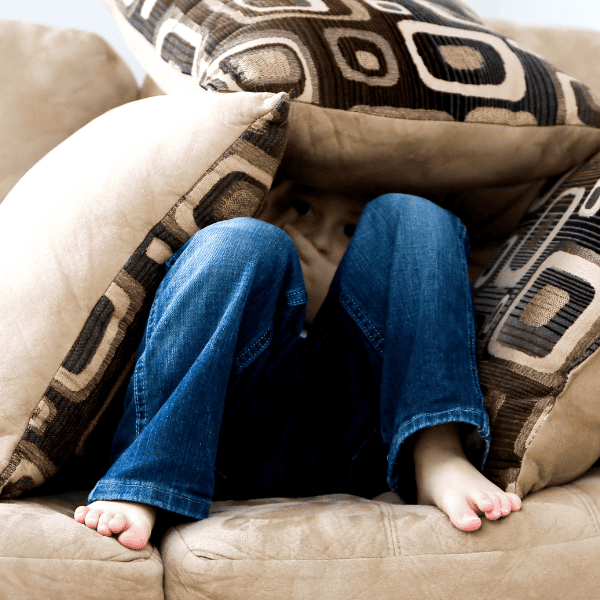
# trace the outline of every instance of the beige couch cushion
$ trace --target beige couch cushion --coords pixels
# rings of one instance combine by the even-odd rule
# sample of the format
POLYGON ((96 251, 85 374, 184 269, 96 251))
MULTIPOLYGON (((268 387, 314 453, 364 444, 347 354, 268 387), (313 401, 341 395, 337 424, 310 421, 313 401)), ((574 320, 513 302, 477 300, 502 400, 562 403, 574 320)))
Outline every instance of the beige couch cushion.
POLYGON ((152 543, 140 551, 129 550, 118 543, 116 539, 104 537, 75 521, 72 516, 76 507, 86 503, 87 491, 25 499, 0 501, 0 598, 9 600, 163 600, 163 566, 158 550, 152 543))
POLYGON ((160 547, 165 569, 165 595, 168 600, 240 600, 316 600, 398 600, 471 600, 475 598, 501 598, 505 600, 540 598, 578 600, 598 597, 598 558, 600 551, 600 469, 595 468, 576 482, 532 494, 524 500, 522 510, 496 522, 486 520, 479 531, 467 534, 456 529, 436 507, 393 504, 340 495, 294 500, 276 499, 248 502, 215 502, 211 516, 207 520, 180 525, 169 530, 160 547))
POLYGON ((2 84, 0 101, 0 202, 24 173, 49 151, 78 129, 99 115, 119 105, 136 99, 138 92, 137 81, 125 63, 107 43, 97 35, 89 32, 70 29, 59 29, 39 24, 0 20, 0 80, 2 84))

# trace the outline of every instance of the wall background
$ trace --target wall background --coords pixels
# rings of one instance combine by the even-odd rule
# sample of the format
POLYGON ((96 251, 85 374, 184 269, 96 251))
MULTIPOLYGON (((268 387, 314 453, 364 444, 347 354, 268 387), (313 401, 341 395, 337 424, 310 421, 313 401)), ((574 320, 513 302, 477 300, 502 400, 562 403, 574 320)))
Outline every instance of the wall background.
MULTIPOLYGON (((101 35, 127 60, 138 79, 143 80, 144 70, 127 47, 109 13, 100 0, 0 0, 0 18, 42 23, 59 27, 71 27, 95 32, 101 35)), ((481 16, 508 19, 525 24, 538 24, 586 27, 600 30, 600 0, 463 0, 481 16)))

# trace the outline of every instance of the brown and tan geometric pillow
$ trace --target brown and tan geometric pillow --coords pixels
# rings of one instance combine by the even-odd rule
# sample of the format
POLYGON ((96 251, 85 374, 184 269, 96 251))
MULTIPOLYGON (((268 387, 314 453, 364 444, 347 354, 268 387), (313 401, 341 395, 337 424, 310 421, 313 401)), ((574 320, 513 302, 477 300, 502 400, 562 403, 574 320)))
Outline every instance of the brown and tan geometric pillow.
POLYGON ((485 317, 478 339, 480 379, 490 419, 492 441, 486 467, 486 474, 504 488, 522 496, 545 487, 570 481, 585 472, 600 456, 600 153, 585 164, 569 173, 531 207, 516 231, 474 283, 478 313, 485 317))
POLYGON ((216 221, 255 214, 270 187, 286 143, 289 106, 283 93, 181 94, 144 99, 118 107, 92 121, 46 155, 15 186, 0 206, 0 421, 0 497, 13 497, 49 479, 82 445, 128 375, 154 293, 164 274, 163 262, 199 229, 216 221))
POLYGON ((138 84, 127 65, 102 38, 95 34, 74 29, 59 29, 39 24, 0 20, 0 79, 2 86, 0 99, 0 202, 23 175, 45 154, 77 130, 99 115, 119 105, 135 100, 138 94, 138 84))
POLYGON ((585 85, 560 72, 547 61, 486 26, 476 14, 459 0, 104 0, 129 44, 158 86, 166 93, 184 90, 285 91, 291 96, 290 139, 282 165, 293 178, 318 187, 369 191, 398 191, 423 195, 467 189, 512 185, 556 176, 585 161, 600 148, 600 104, 585 85))

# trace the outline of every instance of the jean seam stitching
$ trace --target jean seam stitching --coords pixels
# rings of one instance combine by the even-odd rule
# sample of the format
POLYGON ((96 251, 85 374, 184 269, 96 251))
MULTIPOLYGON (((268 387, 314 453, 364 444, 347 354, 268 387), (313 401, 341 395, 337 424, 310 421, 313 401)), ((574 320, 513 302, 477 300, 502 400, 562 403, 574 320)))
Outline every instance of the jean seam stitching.
MULTIPOLYGON (((475 325, 471 316, 468 320, 469 347, 470 363, 470 371, 473 385, 481 394, 481 390, 477 368, 477 361, 475 340, 476 336, 475 325)), ((466 276, 467 285, 469 288, 469 293, 467 299, 467 304, 468 314, 472 315, 473 311, 470 285, 468 282, 468 267, 466 253, 464 250, 461 254, 462 258, 463 276, 466 276)), ((460 239, 463 245, 465 244, 465 237, 467 236, 466 229, 461 223, 462 227, 460 233, 460 239)))
MULTIPOLYGON (((410 426, 414 421, 428 417, 444 415, 463 415, 472 414, 476 416, 480 416, 479 411, 471 408, 455 408, 453 409, 436 412, 431 412, 421 413, 412 417, 407 423, 403 425, 400 431, 402 431, 406 429, 410 429, 410 426)), ((483 433, 487 430, 477 430, 481 433, 483 433)))
POLYGON ((374 347, 381 356, 382 353, 381 346, 384 342, 384 338, 376 327, 360 308, 358 304, 354 301, 348 293, 343 290, 340 291, 339 300, 342 305, 353 318, 363 332, 369 339, 374 347), (369 332, 366 326, 362 321, 366 321, 369 326, 369 329, 373 329, 377 335, 377 339, 369 332))
MULTIPOLYGON (((178 498, 197 504, 209 505, 212 502, 208 500, 194 500, 186 496, 180 495, 168 490, 164 490, 154 486, 143 484, 122 482, 118 481, 118 487, 127 487, 139 489, 149 489, 178 498)), ((107 487, 113 485, 106 482, 102 484, 107 487)))
POLYGON ((261 352, 268 346, 269 341, 262 343, 260 343, 268 337, 272 337, 272 328, 269 328, 262 336, 255 341, 234 361, 236 368, 240 369, 248 364, 261 352), (249 356, 246 356, 255 349, 254 353, 249 356))
MULTIPOLYGON (((135 420, 135 431, 136 439, 142 433, 141 423, 146 420, 146 404, 145 400, 146 388, 146 382, 147 378, 144 360, 145 350, 134 367, 133 380, 133 400, 135 404, 136 419, 135 420), (141 410, 141 405, 143 405, 144 411, 141 410)), ((148 338, 151 331, 154 327, 156 314, 156 303, 153 303, 147 319, 146 327, 143 335, 148 338)))
POLYGON ((289 306, 293 306, 307 302, 305 299, 306 293, 303 291, 298 290, 298 291, 289 292, 285 294, 285 296, 289 306))
MULTIPOLYGON (((404 436, 404 440, 418 430, 412 428, 412 424, 417 420, 429 417, 441 416, 442 415, 447 416, 468 418, 466 417, 472 414, 475 421, 481 420, 477 417, 481 417, 481 413, 475 409, 469 408, 457 408, 439 412, 429 412, 416 415, 410 419, 407 423, 402 426, 398 432, 394 436, 394 440, 400 432, 408 431, 409 433, 404 436)), ((470 423, 477 427, 479 433, 485 438, 489 435, 489 426, 482 429, 474 423, 470 423)), ((396 444, 392 442, 392 448, 396 448, 396 444)))

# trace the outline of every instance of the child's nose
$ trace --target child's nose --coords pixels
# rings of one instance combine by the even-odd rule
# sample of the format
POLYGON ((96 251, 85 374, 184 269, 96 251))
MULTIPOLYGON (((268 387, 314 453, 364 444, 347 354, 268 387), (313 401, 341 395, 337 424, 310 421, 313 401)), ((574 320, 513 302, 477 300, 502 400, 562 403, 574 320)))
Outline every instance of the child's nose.
POLYGON ((307 237, 315 247, 318 250, 323 253, 327 254, 330 249, 331 243, 331 233, 327 227, 320 225, 322 226, 315 226, 311 231, 307 237))

